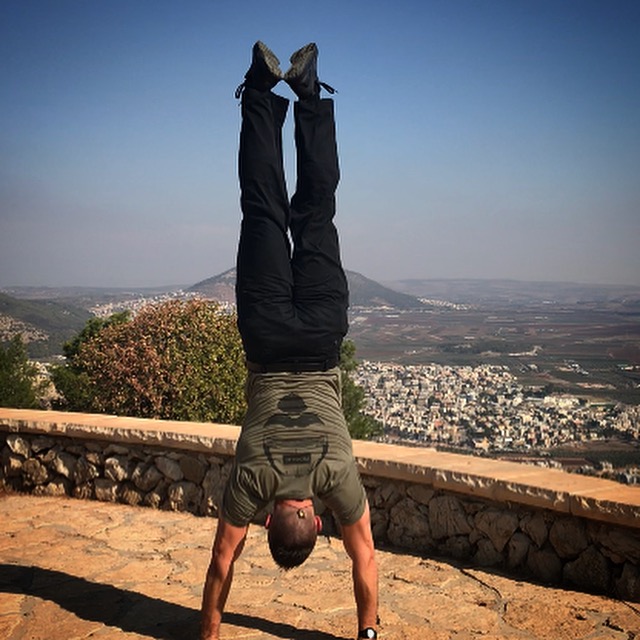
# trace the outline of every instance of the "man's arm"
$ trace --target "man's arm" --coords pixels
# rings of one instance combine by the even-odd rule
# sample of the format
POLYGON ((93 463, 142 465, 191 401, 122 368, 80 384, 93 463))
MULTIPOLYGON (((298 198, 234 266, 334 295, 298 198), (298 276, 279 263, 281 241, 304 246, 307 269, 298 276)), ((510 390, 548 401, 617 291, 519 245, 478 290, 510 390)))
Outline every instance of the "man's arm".
POLYGON ((218 640, 222 615, 232 582, 234 561, 241 555, 249 526, 239 527, 229 524, 220 516, 213 546, 211 560, 207 573, 204 587, 201 614, 201 640, 218 640))
POLYGON ((365 510, 360 519, 353 524, 342 526, 342 536, 344 547, 352 561, 352 572, 354 591, 358 616, 358 627, 361 630, 368 627, 376 628, 377 624, 378 594, 378 579, 374 545, 371 529, 370 514, 368 504, 366 504, 365 510))

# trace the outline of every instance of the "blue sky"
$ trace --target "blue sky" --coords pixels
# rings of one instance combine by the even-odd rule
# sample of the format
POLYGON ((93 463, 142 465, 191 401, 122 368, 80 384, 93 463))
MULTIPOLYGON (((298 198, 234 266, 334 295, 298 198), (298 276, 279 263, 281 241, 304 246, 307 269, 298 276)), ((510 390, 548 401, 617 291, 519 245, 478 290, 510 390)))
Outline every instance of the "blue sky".
MULTIPOLYGON (((274 50, 286 71, 291 53, 311 40, 318 43, 320 78, 335 87, 342 179, 337 196, 344 267, 381 281, 405 278, 507 278, 523 280, 640 284, 640 3, 635 0, 422 0, 271 3, 237 0, 2 0, 0 10, 0 286, 41 285, 147 286, 192 284, 234 265, 240 218, 236 166, 240 110, 233 94, 249 65, 252 44, 260 38, 274 50)), ((285 130, 287 167, 295 165, 290 123, 285 130)), ((284 83, 276 91, 294 99, 284 83)))

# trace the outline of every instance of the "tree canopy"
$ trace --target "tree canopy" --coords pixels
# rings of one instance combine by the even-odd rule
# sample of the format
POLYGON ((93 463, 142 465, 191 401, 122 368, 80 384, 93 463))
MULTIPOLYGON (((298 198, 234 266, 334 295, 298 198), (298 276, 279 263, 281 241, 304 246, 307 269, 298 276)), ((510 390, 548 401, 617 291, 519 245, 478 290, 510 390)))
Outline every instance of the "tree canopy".
POLYGON ((66 345, 67 365, 54 373, 54 381, 66 400, 68 409, 163 419, 239 423, 245 412, 244 387, 245 371, 243 350, 236 326, 235 316, 224 312, 217 304, 201 300, 173 301, 147 306, 132 319, 120 314, 105 321, 91 320, 78 337, 66 345))
POLYGON ((5 346, 0 345, 0 406, 15 408, 37 408, 40 385, 38 381, 38 372, 36 366, 29 362, 25 345, 21 336, 17 335, 5 346))

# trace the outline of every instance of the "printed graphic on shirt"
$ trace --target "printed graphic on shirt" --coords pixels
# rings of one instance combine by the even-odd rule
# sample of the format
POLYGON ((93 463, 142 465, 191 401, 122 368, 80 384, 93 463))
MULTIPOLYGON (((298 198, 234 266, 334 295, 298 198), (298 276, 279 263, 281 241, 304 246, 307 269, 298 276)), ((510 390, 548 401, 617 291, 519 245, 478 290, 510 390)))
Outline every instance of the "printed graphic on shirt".
POLYGON ((273 415, 265 422, 265 426, 276 426, 283 427, 282 435, 272 435, 264 438, 263 445, 265 455, 273 469, 281 475, 299 477, 308 476, 326 456, 328 451, 328 438, 323 435, 311 435, 305 432, 306 428, 313 426, 320 426, 324 424, 322 420, 316 413, 309 411, 303 399, 295 393, 289 393, 278 401, 278 408, 281 412, 273 415))

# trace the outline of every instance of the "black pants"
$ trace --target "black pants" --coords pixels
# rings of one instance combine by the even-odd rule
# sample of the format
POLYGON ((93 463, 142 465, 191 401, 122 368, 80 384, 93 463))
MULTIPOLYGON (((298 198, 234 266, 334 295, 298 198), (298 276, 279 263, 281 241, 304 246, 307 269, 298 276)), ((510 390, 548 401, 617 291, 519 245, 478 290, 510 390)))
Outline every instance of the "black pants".
POLYGON ((239 327, 247 360, 262 365, 294 363, 321 363, 337 359, 347 326, 348 288, 340 257, 338 236, 333 220, 335 213, 335 192, 339 179, 339 173, 332 99, 295 102, 294 108, 297 161, 297 182, 295 194, 289 204, 284 174, 282 152, 282 129, 289 101, 272 93, 245 89, 242 101, 242 122, 240 138, 239 171, 243 217, 238 251, 236 291, 239 327))

